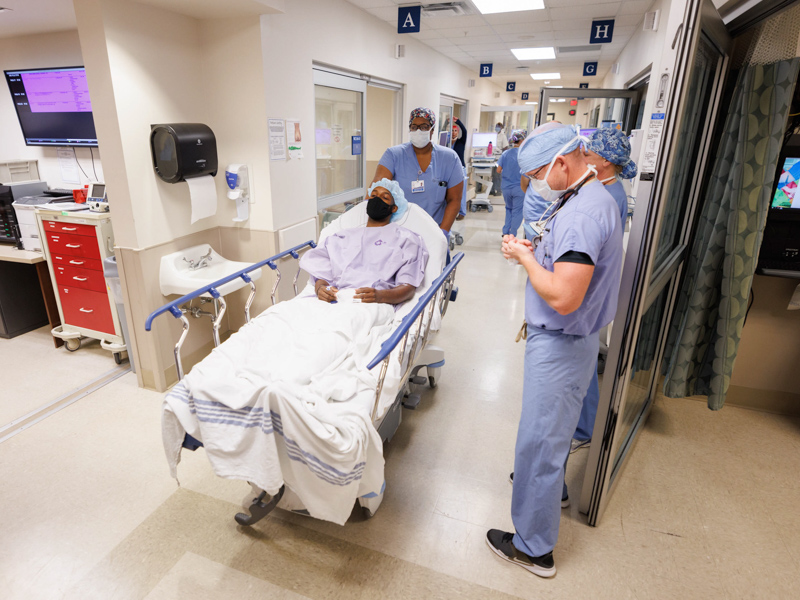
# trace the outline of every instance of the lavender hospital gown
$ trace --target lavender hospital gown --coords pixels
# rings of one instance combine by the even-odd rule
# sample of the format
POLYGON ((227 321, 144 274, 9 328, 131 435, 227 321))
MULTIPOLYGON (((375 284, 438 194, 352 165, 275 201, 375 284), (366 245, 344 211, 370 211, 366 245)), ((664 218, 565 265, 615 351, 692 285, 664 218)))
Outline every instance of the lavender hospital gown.
POLYGON ((369 287, 379 290, 389 289, 405 284, 417 287, 423 282, 428 255, 423 239, 417 234, 394 223, 381 227, 361 227, 345 229, 331 235, 315 248, 306 252, 300 262, 300 266, 311 275, 312 282, 321 279, 339 290, 351 288, 369 287))

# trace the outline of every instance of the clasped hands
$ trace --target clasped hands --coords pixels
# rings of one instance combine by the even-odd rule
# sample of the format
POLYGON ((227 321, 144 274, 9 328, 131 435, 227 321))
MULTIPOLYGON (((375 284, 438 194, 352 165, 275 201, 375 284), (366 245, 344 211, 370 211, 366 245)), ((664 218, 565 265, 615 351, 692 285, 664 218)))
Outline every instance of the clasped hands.
POLYGON ((501 248, 503 255, 506 259, 516 259, 521 265, 527 261, 534 260, 533 254, 534 250, 531 241, 526 239, 518 239, 513 235, 509 234, 504 236, 501 248))
MULTIPOLYGON (((359 301, 363 303, 380 303, 379 296, 380 291, 373 288, 364 287, 355 289, 354 301, 359 301)), ((338 300, 336 294, 339 290, 335 287, 324 285, 320 285, 317 290, 317 295, 319 299, 330 303, 338 300)))

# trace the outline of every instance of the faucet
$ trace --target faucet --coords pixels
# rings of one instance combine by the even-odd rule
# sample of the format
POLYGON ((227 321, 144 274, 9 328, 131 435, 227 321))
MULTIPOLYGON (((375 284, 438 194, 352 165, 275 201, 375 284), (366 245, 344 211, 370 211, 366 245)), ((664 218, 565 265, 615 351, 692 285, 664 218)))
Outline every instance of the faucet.
POLYGON ((196 262, 192 259, 188 259, 184 257, 183 260, 189 264, 189 270, 192 271, 200 269, 207 266, 211 261, 213 259, 212 255, 212 251, 209 247, 209 251, 196 262))

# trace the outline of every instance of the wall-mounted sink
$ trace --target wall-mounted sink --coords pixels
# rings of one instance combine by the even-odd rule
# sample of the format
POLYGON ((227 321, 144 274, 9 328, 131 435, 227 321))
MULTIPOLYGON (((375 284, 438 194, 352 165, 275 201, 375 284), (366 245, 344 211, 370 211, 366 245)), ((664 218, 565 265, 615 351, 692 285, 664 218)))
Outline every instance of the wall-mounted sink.
MULTIPOLYGON (((160 286, 163 296, 176 295, 183 296, 222 278, 248 267, 251 263, 233 261, 223 258, 208 244, 201 244, 162 257, 160 269, 160 286), (196 268, 200 264, 204 265, 196 268)), ((245 286, 250 286, 244 280, 238 278, 217 288, 220 294, 224 296, 245 286)), ((261 277, 261 268, 249 273, 250 278, 255 281, 261 277)), ((203 295, 210 298, 210 294, 203 295)))

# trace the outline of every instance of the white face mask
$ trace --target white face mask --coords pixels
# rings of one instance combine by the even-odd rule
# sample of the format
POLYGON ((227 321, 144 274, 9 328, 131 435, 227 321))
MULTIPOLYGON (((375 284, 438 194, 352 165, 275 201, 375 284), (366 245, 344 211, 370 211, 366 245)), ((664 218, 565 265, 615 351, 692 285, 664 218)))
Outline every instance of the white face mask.
MULTIPOLYGON (((553 190, 547 180, 557 158, 562 155, 562 152, 577 140, 586 140, 581 136, 576 136, 561 148, 556 154, 549 165, 544 177, 540 180, 531 178, 530 183, 534 191, 547 202, 555 202, 561 194, 563 194, 566 190, 553 190)), ((586 171, 572 184, 568 186, 567 190, 585 179, 589 173, 596 175, 596 168, 592 165, 588 165, 586 171)))
POLYGON ((417 148, 423 148, 429 144, 431 140, 430 135, 430 131, 416 130, 418 131, 410 131, 409 136, 411 143, 417 148))

